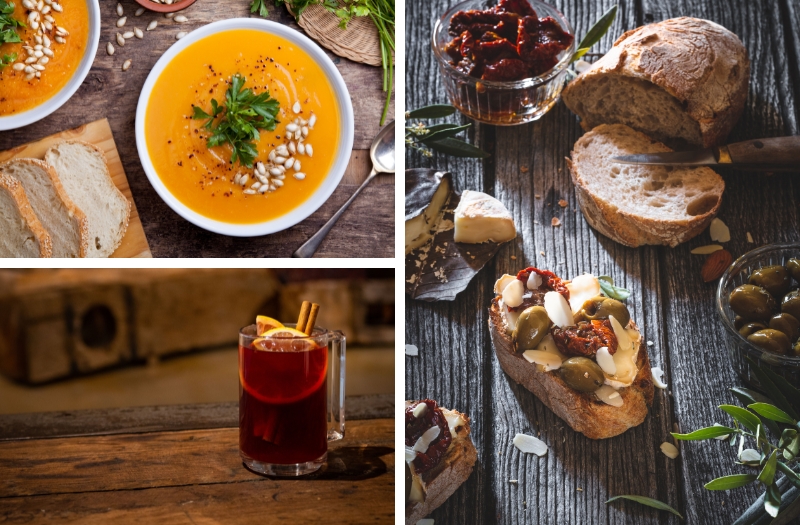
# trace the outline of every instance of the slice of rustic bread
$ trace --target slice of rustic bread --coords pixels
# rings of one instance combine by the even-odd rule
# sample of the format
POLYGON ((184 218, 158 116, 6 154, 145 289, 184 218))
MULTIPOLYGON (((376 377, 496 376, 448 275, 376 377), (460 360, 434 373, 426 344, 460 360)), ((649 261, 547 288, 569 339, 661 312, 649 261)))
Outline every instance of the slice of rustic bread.
POLYGON ((17 257, 51 257, 52 251, 50 236, 38 220, 30 205, 20 182, 0 172, 0 257, 4 258, 17 257))
POLYGON ((724 180, 709 167, 674 167, 620 164, 610 159, 615 156, 642 153, 667 152, 671 149, 624 125, 614 124, 599 126, 582 136, 574 145, 571 158, 568 162, 581 211, 589 224, 601 233, 625 245, 633 247, 647 244, 675 246, 697 235, 707 227, 718 211, 724 188, 724 180))
POLYGON ((440 407, 444 416, 449 419, 454 418, 460 422, 451 433, 452 439, 450 446, 438 465, 420 476, 415 471, 412 475, 421 480, 425 493, 425 500, 420 503, 409 502, 406 506, 406 525, 414 525, 421 519, 427 516, 446 501, 470 476, 477 458, 477 451, 469 435, 471 431, 469 418, 460 412, 440 407))
POLYGON ((25 190, 29 202, 35 214, 49 234, 52 242, 52 256, 62 258, 82 258, 88 249, 88 222, 83 212, 68 198, 54 169, 42 161, 33 159, 16 159, 0 165, 0 171, 18 180, 25 190))
POLYGON ((55 169, 68 196, 85 214, 88 220, 89 238, 87 257, 108 257, 119 247, 129 222, 131 204, 116 187, 109 172, 105 157, 101 150, 90 144, 77 141, 64 141, 50 148, 45 155, 45 161, 55 169))
POLYGON ((746 50, 737 36, 718 24, 700 19, 681 17, 647 25, 627 32, 617 39, 610 51, 565 88, 562 97, 567 106, 581 118, 581 124, 587 131, 602 123, 620 123, 628 125, 654 138, 672 145, 686 143, 708 147, 723 142, 741 114, 747 97, 750 68, 746 50))

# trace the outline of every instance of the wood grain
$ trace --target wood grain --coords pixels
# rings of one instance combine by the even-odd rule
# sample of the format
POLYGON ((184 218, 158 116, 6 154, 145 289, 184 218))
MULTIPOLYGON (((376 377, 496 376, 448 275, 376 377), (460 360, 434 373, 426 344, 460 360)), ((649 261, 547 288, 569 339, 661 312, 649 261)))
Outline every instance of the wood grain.
MULTIPOLYGON (((189 23, 179 24, 156 13, 147 12, 140 17, 132 16, 138 6, 133 0, 121 0, 128 18, 126 29, 143 28, 154 19, 160 24, 154 31, 146 32, 143 40, 131 39, 112 56, 105 53, 105 43, 116 40, 116 1, 101 1, 102 28, 99 49, 92 68, 83 84, 70 101, 46 119, 18 130, 0 132, 0 151, 99 119, 108 118, 142 223, 153 255, 157 257, 287 257, 320 228, 342 205, 369 173, 364 164, 372 140, 379 130, 379 121, 385 99, 382 89, 382 69, 356 63, 328 53, 342 75, 350 91, 355 117, 354 157, 358 159, 332 196, 320 209, 298 225, 279 233, 258 238, 243 239, 221 236, 198 228, 179 217, 162 201, 149 183, 139 160, 136 144, 134 123, 139 94, 146 78, 156 61, 175 41, 178 31, 188 31, 217 20, 250 16, 248 0, 200 1, 181 13, 189 18, 189 23), (126 59, 132 59, 132 67, 123 73, 121 66, 126 59)), ((394 243, 386 240, 394 238, 394 190, 392 178, 381 177, 370 185, 343 216, 320 247, 317 257, 394 257, 394 243)), ((300 29, 285 9, 269 2, 270 20, 300 29)))
MULTIPOLYGON (((451 304, 432 304, 406 299, 406 342, 419 346, 420 357, 406 357, 406 398, 431 397, 472 417, 474 437, 480 456, 472 477, 432 516, 438 524, 475 522, 513 524, 635 524, 680 523, 676 517, 630 502, 604 503, 610 496, 633 493, 660 499, 682 512, 688 523, 731 524, 762 492, 755 486, 724 492, 705 491, 703 484, 717 476, 744 471, 734 463, 734 452, 723 442, 680 444, 681 456, 670 461, 658 449, 675 425, 685 432, 729 419, 715 406, 736 401, 727 389, 742 382, 731 368, 714 307, 714 286, 699 278, 704 257, 689 254, 691 248, 711 242, 706 234, 674 249, 663 247, 625 248, 591 230, 579 210, 564 160, 582 131, 575 116, 560 103, 537 123, 511 128, 474 125, 467 140, 494 154, 487 161, 461 160, 435 154, 431 160, 408 151, 407 167, 431 167, 452 172, 457 190, 474 189, 491 193, 507 205, 520 232, 451 304), (568 278, 584 272, 609 275, 632 292, 627 304, 647 340, 654 342, 648 350, 653 365, 664 369, 668 390, 658 391, 646 422, 616 438, 594 442, 572 431, 537 399, 507 377, 496 362, 486 329, 487 309, 496 277, 530 265, 551 269, 568 278), (520 454, 510 442, 517 431, 539 436, 550 446, 544 458, 520 454), (561 227, 551 227, 552 217, 561 219, 561 227)), ((800 48, 800 9, 790 1, 777 2, 774 9, 762 3, 727 2, 719 0, 620 1, 618 15, 610 31, 592 51, 604 52, 623 31, 672 16, 694 16, 713 20, 737 33, 747 48, 752 64, 750 92, 744 114, 729 141, 798 133, 797 97, 800 93, 800 72, 797 65, 800 48)), ((765 243, 800 239, 800 179, 794 174, 769 176, 733 171, 723 173, 727 186, 720 217, 730 226, 733 239, 725 246, 736 256, 765 243), (755 244, 746 243, 746 232, 753 234, 755 244)), ((408 2, 406 20, 407 54, 406 91, 407 109, 447 102, 428 43, 435 18, 456 2, 408 2)), ((571 22, 579 38, 614 2, 610 0, 564 0, 553 2, 571 22)), ((464 124, 471 121, 457 114, 447 120, 464 124)))
POLYGON ((102 119, 54 134, 37 141, 15 147, 6 151, 0 151, 0 163, 17 158, 34 158, 43 160, 46 150, 64 140, 80 140, 94 145, 101 149, 105 155, 109 171, 115 185, 131 203, 131 213, 128 227, 120 245, 111 257, 115 258, 138 257, 152 257, 136 207, 132 197, 130 187, 107 119, 102 119))

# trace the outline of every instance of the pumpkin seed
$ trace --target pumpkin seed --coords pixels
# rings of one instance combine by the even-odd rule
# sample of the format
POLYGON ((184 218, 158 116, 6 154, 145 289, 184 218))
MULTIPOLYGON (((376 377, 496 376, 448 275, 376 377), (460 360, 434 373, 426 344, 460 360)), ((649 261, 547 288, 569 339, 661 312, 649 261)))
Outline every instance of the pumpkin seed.
POLYGON ((288 158, 284 164, 284 165, 286 169, 290 169, 294 166, 295 160, 293 157, 288 158))
POLYGON ((280 175, 283 173, 277 168, 271 168, 268 172, 272 175, 278 176, 276 175, 280 175))
POLYGON ((147 27, 146 31, 150 31, 156 28, 158 24, 156 20, 152 20, 147 27))
POLYGON ((38 64, 33 64, 31 67, 36 70, 39 71, 44 71, 45 69, 46 68, 42 65, 38 64))
POLYGON ((293 133, 296 131, 297 131, 298 127, 296 124, 292 123, 288 124, 287 123, 286 129, 288 132, 293 133))
POLYGON ((245 194, 251 195, 255 195, 256 193, 256 191, 250 189, 246 189, 242 192, 245 194))
POLYGON ((311 144, 306 144, 305 146, 306 154, 307 156, 312 157, 313 155, 313 148, 311 144))
POLYGON ((54 58, 54 54, 52 50, 48 48, 46 48, 42 50, 45 55, 52 58, 53 56, 54 58))
POLYGON ((285 157, 281 156, 277 156, 273 162, 278 165, 283 165, 287 160, 285 157))
POLYGON ((123 71, 127 71, 131 66, 132 61, 130 60, 132 59, 128 59, 123 63, 122 68, 123 71))
POLYGON ((116 38, 117 42, 120 46, 124 46, 125 44, 125 40, 122 34, 118 33, 117 32, 116 38))
POLYGON ((298 180, 304 180, 305 176, 306 176, 305 174, 301 172, 298 172, 294 174, 294 178, 298 180))
POLYGON ((144 38, 144 34, 141 29, 137 28, 134 28, 134 34, 137 38, 142 39, 144 38))
POLYGON ((127 40, 134 38, 134 32, 132 31, 128 31, 122 34, 122 36, 127 40))
POLYGON ((290 153, 290 154, 295 155, 297 152, 296 146, 294 141, 290 141, 288 145, 288 149, 290 153))
POLYGON ((313 129, 317 119, 316 115, 312 113, 311 117, 309 119, 308 123, 308 127, 311 129, 313 129))
POLYGON ((52 6, 53 11, 60 13, 63 12, 63 8, 60 4, 56 3, 53 3, 52 6))
POLYGON ((118 3, 116 7, 117 16, 122 17, 124 13, 123 5, 122 7, 121 3, 118 3))
POLYGON ((273 180, 272 183, 275 187, 282 187, 284 184, 285 183, 281 180, 273 180))
POLYGON ((178 15, 174 17, 174 21, 178 23, 184 23, 188 22, 188 18, 186 16, 182 15, 178 15))
POLYGON ((43 57, 39 59, 38 64, 45 65, 49 62, 49 57, 45 56, 43 56, 43 57))
POLYGON ((268 185, 262 185, 260 189, 259 187, 258 193, 263 194, 270 190, 270 186, 268 185))
POLYGON ((302 109, 300 104, 299 101, 296 101, 293 106, 293 108, 292 108, 295 114, 297 114, 301 113, 302 109))
POLYGON ((251 189, 256 190, 260 188, 261 187, 261 183, 259 182, 255 182, 251 185, 251 189))
POLYGON ((59 36, 55 36, 54 39, 57 43, 61 44, 65 44, 66 42, 66 41, 63 37, 59 36))
POLYGON ((124 26, 126 24, 127 18, 127 17, 122 16, 124 17, 119 18, 116 23, 117 27, 120 28, 124 26))
POLYGON ((25 68, 26 67, 24 63, 18 62, 13 65, 13 69, 16 71, 23 71, 25 68))
POLYGON ((25 79, 28 81, 32 80, 35 76, 35 73, 30 73, 26 75, 25 79))
POLYGON ((170 19, 174 18, 175 14, 176 13, 167 13, 163 16, 165 16, 165 18, 170 19))
POLYGON ((186 36, 187 34, 187 32, 178 32, 176 36, 176 40, 178 40, 186 36))
POLYGON ((145 9, 141 7, 140 8, 139 7, 135 13, 135 16, 138 17, 142 15, 144 13, 145 9))
POLYGON ((306 154, 306 145, 301 142, 299 144, 298 142, 297 149, 298 153, 302 154, 302 155, 306 154))
POLYGON ((41 43, 43 44, 45 48, 47 48, 51 47, 51 42, 48 36, 46 35, 45 34, 42 38, 42 42, 41 43))
POLYGON ((41 14, 45 15, 51 12, 51 7, 48 5, 47 5, 42 9, 41 14))
POLYGON ((35 72, 34 68, 30 66, 25 66, 24 68, 24 72, 27 74, 34 74, 35 72))

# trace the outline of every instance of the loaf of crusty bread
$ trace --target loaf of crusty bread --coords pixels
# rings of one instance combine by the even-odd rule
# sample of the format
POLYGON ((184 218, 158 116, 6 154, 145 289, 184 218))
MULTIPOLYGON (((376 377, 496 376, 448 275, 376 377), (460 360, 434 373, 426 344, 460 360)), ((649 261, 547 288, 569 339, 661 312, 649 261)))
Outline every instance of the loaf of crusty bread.
POLYGON ((41 224, 32 209, 22 186, 19 181, 0 172, 0 258, 23 257, 33 258, 38 257, 47 258, 52 256, 52 248, 50 236, 41 224))
POLYGON ((103 152, 94 145, 78 141, 63 141, 52 147, 45 153, 45 161, 55 169, 68 196, 85 214, 88 220, 89 236, 90 240, 86 257, 108 257, 119 247, 127 228, 130 216, 131 204, 119 190, 112 180, 103 152))
POLYGON ((603 439, 618 435, 633 427, 637 426, 644 421, 654 396, 654 387, 649 360, 645 345, 640 345, 637 357, 638 372, 631 386, 618 389, 624 403, 620 408, 602 402, 592 393, 580 392, 570 387, 555 372, 545 372, 527 361, 522 355, 515 353, 513 340, 506 332, 501 312, 495 298, 490 306, 488 323, 494 349, 502 369, 516 382, 531 392, 574 430, 582 433, 591 439, 603 439))
MULTIPOLYGON (((406 525, 414 525, 421 519, 427 516, 447 500, 469 477, 477 458, 477 451, 469 436, 470 432, 469 418, 460 412, 440 407, 446 418, 457 417, 460 423, 451 434, 452 438, 451 444, 437 466, 419 476, 415 473, 412 475, 420 477, 425 491, 425 499, 422 503, 409 502, 406 506, 406 525)), ((414 402, 406 401, 406 406, 414 402)))
POLYGON ((0 165, 0 171, 16 179, 22 184, 29 202, 37 217, 49 234, 52 242, 52 256, 58 258, 74 258, 83 257, 88 249, 88 222, 83 212, 68 198, 54 169, 42 161, 34 159, 16 159, 0 165))
POLYGON ((618 38, 609 52, 565 88, 562 95, 567 106, 581 118, 581 125, 587 131, 603 123, 623 123, 669 145, 691 144, 706 147, 722 143, 740 116, 747 98, 750 68, 746 50, 737 36, 718 24, 702 19, 681 17, 647 25, 627 32, 618 38))
POLYGON ((621 164, 611 160, 613 156, 671 151, 671 149, 624 125, 614 124, 599 126, 582 136, 574 145, 571 158, 567 160, 581 210, 588 223, 599 232, 622 244, 632 247, 643 245, 667 245, 673 247, 699 234, 707 227, 718 212, 724 188, 724 180, 709 167, 679 167, 621 164))

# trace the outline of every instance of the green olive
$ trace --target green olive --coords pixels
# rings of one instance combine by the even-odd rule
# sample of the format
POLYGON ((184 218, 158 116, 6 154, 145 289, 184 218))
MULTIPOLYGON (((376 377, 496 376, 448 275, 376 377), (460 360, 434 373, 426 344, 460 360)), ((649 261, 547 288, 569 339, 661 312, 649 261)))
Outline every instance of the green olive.
POLYGON ((611 314, 623 327, 627 326, 630 319, 630 314, 627 308, 624 304, 617 300, 603 296, 598 296, 584 302, 577 315, 583 320, 593 320, 608 319, 611 314))
POLYGON ((413 479, 408 463, 403 462, 405 463, 405 491, 406 495, 405 497, 406 503, 409 501, 410 493, 413 482, 413 479))
POLYGON ((747 322, 745 319, 738 315, 736 315, 734 319, 734 326, 736 330, 740 330, 747 322))
POLYGON ((796 258, 792 258, 787 262, 786 266, 794 280, 800 284, 800 259, 796 258))
POLYGON ((800 339, 797 341, 796 341, 792 347, 792 353, 796 356, 800 356, 800 339))
POLYGON ((732 291, 729 298, 729 303, 734 312, 747 321, 763 321, 768 319, 777 308, 777 305, 772 295, 763 288, 752 284, 743 284, 732 291))
POLYGON ((795 290, 788 293, 783 299, 781 306, 781 312, 787 313, 791 315, 797 319, 800 319, 800 290, 795 290))
POLYGON ((743 336, 746 337, 757 331, 767 329, 768 327, 762 323, 758 322, 752 322, 746 324, 739 329, 739 333, 743 336))
POLYGON ((582 392, 594 392, 604 384, 605 378, 602 370, 597 363, 588 358, 582 357, 573 357, 564 361, 559 369, 560 376, 569 387, 582 392))
POLYGON ((747 340, 765 350, 780 354, 784 354, 788 352, 792 346, 788 338, 784 333, 773 329, 764 329, 756 332, 748 336, 747 340))
POLYGON ((800 335, 800 321, 798 321, 796 317, 788 313, 782 313, 774 315, 770 320, 769 328, 785 333, 790 340, 797 340, 800 335))
POLYGON ((550 324, 548 315, 544 307, 540 306, 533 306, 524 310, 519 317, 512 335, 516 345, 516 350, 518 353, 527 350, 535 349, 548 332, 550 324))
POLYGON ((791 284, 791 279, 789 271, 786 267, 778 265, 760 267, 751 273, 748 282, 755 285, 760 286, 765 289, 775 297, 779 298, 789 291, 791 284))

